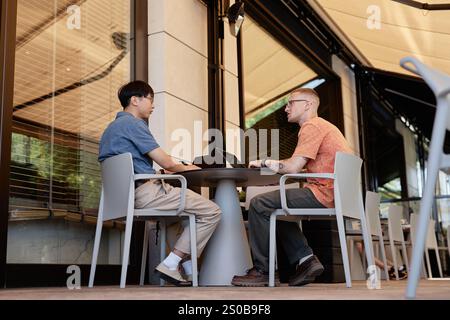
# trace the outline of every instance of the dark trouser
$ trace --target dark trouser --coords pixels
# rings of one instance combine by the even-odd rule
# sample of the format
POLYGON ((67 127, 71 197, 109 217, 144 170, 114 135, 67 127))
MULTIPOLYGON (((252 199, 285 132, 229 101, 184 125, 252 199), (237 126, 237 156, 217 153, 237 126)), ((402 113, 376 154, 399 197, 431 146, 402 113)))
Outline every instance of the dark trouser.
MULTIPOLYGON (((253 198, 250 203, 248 219, 249 227, 249 239, 252 252, 254 266, 262 272, 268 272, 269 268, 269 239, 270 215, 277 209, 281 209, 280 191, 277 190, 259 195, 253 198)), ((282 245, 291 264, 297 263, 300 259, 313 253, 307 242, 306 238, 297 223, 284 221, 277 221, 276 234, 277 232, 277 242, 282 245)), ((317 200, 312 192, 306 188, 301 188, 297 189, 286 189, 286 194, 288 207, 293 208, 324 208, 324 206, 317 200)))

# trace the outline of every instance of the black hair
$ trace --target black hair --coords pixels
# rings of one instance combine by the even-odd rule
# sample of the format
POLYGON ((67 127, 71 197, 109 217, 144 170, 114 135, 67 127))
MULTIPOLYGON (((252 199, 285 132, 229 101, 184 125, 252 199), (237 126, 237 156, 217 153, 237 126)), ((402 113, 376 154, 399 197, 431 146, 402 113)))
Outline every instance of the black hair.
POLYGON ((133 81, 126 84, 121 87, 118 91, 118 97, 123 108, 129 107, 131 97, 135 96, 140 97, 147 97, 149 94, 153 100, 154 95, 154 91, 149 84, 143 81, 137 80, 138 81, 133 81))

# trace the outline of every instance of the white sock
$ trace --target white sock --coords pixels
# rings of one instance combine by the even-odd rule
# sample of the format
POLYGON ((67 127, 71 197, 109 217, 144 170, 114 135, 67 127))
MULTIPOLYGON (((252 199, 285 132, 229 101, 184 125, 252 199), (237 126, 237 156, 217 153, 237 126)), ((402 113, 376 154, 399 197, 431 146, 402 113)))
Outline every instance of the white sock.
POLYGON ((191 275, 193 274, 192 267, 192 261, 190 260, 188 260, 182 263, 182 264, 184 271, 186 275, 191 275))
POLYGON ((300 265, 308 259, 314 256, 312 255, 314 254, 309 254, 311 255, 306 256, 301 259, 300 258, 299 265, 300 265))
POLYGON ((177 270, 179 264, 182 258, 172 252, 166 258, 163 262, 171 271, 177 270))

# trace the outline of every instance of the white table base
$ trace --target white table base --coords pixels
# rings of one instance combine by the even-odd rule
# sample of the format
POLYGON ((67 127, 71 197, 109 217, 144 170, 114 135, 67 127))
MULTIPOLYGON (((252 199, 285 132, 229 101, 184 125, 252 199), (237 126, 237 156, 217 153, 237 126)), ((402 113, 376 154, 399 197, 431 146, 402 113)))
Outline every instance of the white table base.
POLYGON ((232 180, 222 180, 218 182, 215 201, 220 207, 222 211, 222 218, 217 228, 210 239, 203 253, 203 260, 199 276, 199 284, 205 286, 229 286, 234 275, 244 275, 246 271, 253 267, 250 250, 244 225, 236 187, 236 183, 232 180))

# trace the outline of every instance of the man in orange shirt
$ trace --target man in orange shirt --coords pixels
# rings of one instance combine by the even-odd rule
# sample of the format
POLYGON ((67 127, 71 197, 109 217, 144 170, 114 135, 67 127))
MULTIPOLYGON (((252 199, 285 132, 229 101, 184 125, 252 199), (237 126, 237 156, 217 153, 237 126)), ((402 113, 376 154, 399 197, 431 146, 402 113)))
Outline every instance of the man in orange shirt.
MULTIPOLYGON (((289 122, 298 123, 300 127, 297 146, 293 154, 289 159, 281 160, 258 160, 250 162, 250 167, 266 167, 281 174, 298 173, 304 169, 311 173, 333 173, 336 152, 352 153, 350 147, 339 129, 329 122, 319 117, 317 112, 320 102, 317 92, 313 89, 299 88, 290 93, 290 97, 285 109, 289 122)), ((248 217, 249 227, 249 239, 253 257, 254 267, 243 276, 234 276, 232 284, 238 286, 268 286, 269 252, 269 234, 270 216, 274 210, 281 208, 280 191, 274 191, 259 195, 251 200, 248 217)), ((312 282, 323 272, 324 268, 309 246, 298 224, 279 220, 277 224, 277 236, 287 255, 291 264, 297 264, 295 273, 289 279, 289 286, 301 286, 312 282)), ((287 203, 289 207, 304 208, 329 208, 334 207, 333 181, 326 179, 318 179, 308 178, 303 188, 286 190, 287 203)))

